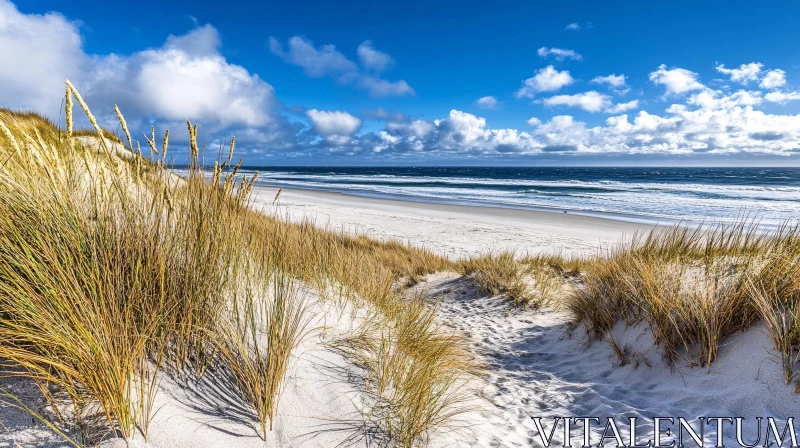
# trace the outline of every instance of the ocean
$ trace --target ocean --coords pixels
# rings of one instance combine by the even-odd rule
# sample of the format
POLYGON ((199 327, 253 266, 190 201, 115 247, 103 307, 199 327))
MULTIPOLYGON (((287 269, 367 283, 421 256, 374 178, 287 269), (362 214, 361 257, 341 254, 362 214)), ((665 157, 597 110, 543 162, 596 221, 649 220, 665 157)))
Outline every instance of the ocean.
POLYGON ((745 215, 758 219, 762 228, 772 228, 784 222, 800 219, 800 168, 694 168, 574 167, 250 167, 249 171, 260 170, 259 184, 268 186, 331 191, 359 196, 439 203, 558 211, 650 223, 711 223, 735 221, 745 215))

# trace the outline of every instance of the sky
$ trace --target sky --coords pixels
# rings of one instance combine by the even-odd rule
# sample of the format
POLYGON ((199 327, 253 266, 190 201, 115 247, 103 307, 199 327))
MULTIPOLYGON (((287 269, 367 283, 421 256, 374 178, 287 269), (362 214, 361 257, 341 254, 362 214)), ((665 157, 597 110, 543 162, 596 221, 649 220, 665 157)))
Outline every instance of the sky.
MULTIPOLYGON (((171 129, 171 143, 180 146, 186 118, 198 124, 209 161, 235 134, 238 154, 250 165, 669 165, 673 166, 800 165, 800 27, 800 2, 588 1, 469 2, 461 1, 222 2, 201 0, 116 2, 80 0, 0 0, 0 106, 33 110, 58 120, 67 78, 78 88, 101 123, 114 130, 119 127, 112 107, 119 105, 135 138, 146 144, 142 135, 171 129)), ((176 163, 186 162, 182 151, 173 151, 176 163)))

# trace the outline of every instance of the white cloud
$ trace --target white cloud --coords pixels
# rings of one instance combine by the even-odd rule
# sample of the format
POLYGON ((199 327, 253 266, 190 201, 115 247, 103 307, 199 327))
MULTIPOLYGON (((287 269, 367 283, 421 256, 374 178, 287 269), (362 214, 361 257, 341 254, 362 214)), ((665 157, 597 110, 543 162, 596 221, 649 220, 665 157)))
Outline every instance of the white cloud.
POLYGON ((536 152, 540 146, 530 134, 512 129, 487 129, 486 120, 471 114, 452 109, 448 117, 437 121, 437 139, 434 143, 438 149, 450 151, 501 152, 536 152))
POLYGON ((775 89, 786 84, 785 71, 778 69, 772 69, 762 73, 763 63, 752 62, 748 64, 742 64, 739 68, 729 69, 725 68, 721 63, 715 67, 718 72, 730 75, 731 81, 738 82, 744 84, 754 81, 760 80, 759 87, 766 89, 775 89))
POLYGON ((549 56, 553 56, 557 60, 562 61, 566 59, 582 60, 582 56, 573 50, 568 49, 542 47, 538 49, 537 53, 540 57, 545 58, 549 56))
POLYGON ((499 108, 499 103, 497 99, 493 96, 484 96, 475 101, 478 107, 484 109, 495 110, 499 108))
POLYGON ((275 101, 273 88, 256 75, 252 75, 243 67, 227 63, 217 50, 220 44, 218 32, 212 27, 208 24, 181 37, 170 36, 163 48, 143 51, 126 58, 109 58, 95 79, 88 83, 88 89, 105 92, 104 97, 109 98, 123 96, 113 90, 125 89, 132 93, 127 102, 142 114, 153 114, 167 120, 182 120, 188 118, 209 122, 222 127, 232 125, 263 126, 272 119, 270 109, 275 101))
POLYGON ((406 96, 407 95, 414 96, 416 91, 404 80, 396 81, 393 82, 371 76, 362 76, 357 83, 357 87, 367 90, 372 97, 406 96))
POLYGON ((361 72, 356 64, 337 51, 333 45, 325 45, 317 49, 312 42, 299 36, 289 38, 289 52, 284 51, 283 47, 274 37, 270 38, 270 51, 279 56, 285 61, 303 68, 307 75, 313 77, 329 76, 346 85, 353 85, 358 88, 368 91, 370 96, 379 97, 415 95, 415 91, 405 80, 391 81, 385 80, 375 74, 388 68, 395 62, 390 56, 373 48, 370 41, 365 41, 358 47, 357 52, 362 63, 367 72, 361 72))
POLYGON ((553 116, 549 122, 539 124, 534 133, 539 138, 542 143, 544 151, 551 152, 568 152, 587 151, 586 142, 589 137, 585 123, 574 120, 573 116, 565 115, 553 116))
POLYGON ((453 108, 447 117, 433 121, 409 118, 398 114, 388 114, 385 132, 389 135, 371 133, 361 137, 360 146, 372 152, 417 152, 424 151, 438 153, 463 153, 492 154, 507 153, 530 154, 537 152, 541 146, 531 134, 513 129, 493 129, 488 127, 485 119, 453 108))
POLYGON ((83 70, 90 62, 89 57, 82 50, 82 40, 77 23, 68 20, 60 14, 52 12, 42 15, 27 15, 20 13, 14 5, 6 0, 0 0, 0 51, 6 63, 0 64, 0 104, 27 109, 39 110, 51 116, 56 116, 64 93, 64 78, 81 79, 83 70))
POLYGON ((599 93, 595 91, 589 91, 587 92, 571 95, 559 95, 544 99, 543 104, 547 106, 562 106, 577 107, 589 112, 595 113, 597 112, 618 113, 637 108, 639 104, 637 99, 629 102, 613 105, 610 96, 599 93))
POLYGON ((772 102, 782 103, 795 100, 800 100, 800 92, 795 91, 789 92, 784 92, 774 91, 766 94, 765 97, 766 100, 772 102))
POLYGON ((783 70, 777 69, 768 71, 760 83, 760 87, 768 89, 774 89, 782 86, 786 84, 785 73, 783 70))
POLYGON ((344 111, 322 111, 314 109, 307 111, 307 115, 311 121, 314 129, 317 133, 325 137, 338 136, 349 136, 358 130, 362 124, 362 120, 344 111))
POLYGON ((368 40, 360 44, 357 51, 361 64, 365 69, 377 72, 381 72, 389 68, 394 64, 394 60, 387 54, 377 50, 372 47, 372 42, 368 40))
POLYGON ((536 93, 541 92, 547 92, 556 91, 563 87, 573 83, 574 79, 570 75, 569 71, 558 71, 551 65, 537 71, 534 77, 526 79, 523 83, 523 87, 516 92, 516 97, 520 98, 524 97, 533 98, 536 93))
POLYGON ((599 112, 611 106, 611 99, 608 95, 604 95, 594 91, 587 92, 571 95, 559 95, 544 99, 543 102, 546 106, 563 106, 578 107, 589 112, 599 112))
MULTIPOLYGON (((691 96, 685 104, 671 104, 662 115, 641 111, 634 115, 624 114, 609 117, 603 125, 591 127, 569 115, 556 116, 545 122, 533 117, 527 123, 534 129, 529 133, 511 129, 492 129, 484 118, 453 109, 447 117, 432 121, 417 119, 413 120, 396 114, 387 114, 386 134, 369 133, 349 142, 350 147, 372 152, 379 150, 383 154, 412 152, 445 155, 454 153, 483 155, 554 153, 586 154, 593 153, 656 154, 728 154, 741 153, 788 154, 800 150, 800 115, 778 115, 766 114, 753 108, 759 101, 760 92, 740 91, 730 94, 705 88, 691 96)), ((628 103, 608 106, 607 112, 638 107, 635 100, 628 103)))
POLYGON ((739 68, 729 69, 725 68, 723 64, 719 64, 714 67, 719 72, 730 76, 731 81, 738 82, 744 84, 757 80, 763 66, 763 64, 761 63, 752 62, 748 64, 741 64, 739 68))
POLYGON ((758 105, 762 102, 761 91, 754 91, 740 90, 731 94, 726 94, 719 90, 705 89, 702 91, 691 95, 687 100, 687 104, 697 106, 706 109, 714 110, 719 109, 730 109, 738 107, 750 107, 758 105))
POLYGON ((583 154, 598 153, 653 154, 690 154, 694 153, 717 154, 752 153, 784 155, 800 150, 800 115, 772 115, 753 109, 765 99, 769 101, 800 99, 799 92, 769 92, 764 99, 760 91, 740 90, 732 93, 704 88, 689 96, 684 103, 670 104, 662 115, 643 111, 630 115, 622 112, 639 107, 638 100, 614 105, 600 94, 561 95, 543 100, 555 103, 611 113, 623 113, 608 118, 604 125, 591 127, 569 115, 558 115, 545 122, 533 116, 527 123, 534 129, 529 134, 512 129, 491 129, 485 119, 453 109, 447 118, 431 121, 414 120, 429 124, 427 133, 415 135, 409 131, 411 121, 387 127, 386 132, 398 138, 392 144, 385 143, 382 152, 404 151, 473 152, 483 154, 500 154, 510 152, 521 154, 533 154, 541 152, 583 154))
POLYGON ((619 103, 610 107, 605 110, 606 113, 616 114, 624 112, 630 110, 639 108, 639 100, 634 100, 624 103, 619 103))
POLYGON ((599 84, 606 84, 611 87, 618 88, 623 88, 626 84, 626 75, 619 75, 612 74, 605 76, 598 76, 594 78, 589 82, 599 84))
POLYGON ((668 94, 682 94, 694 90, 703 89, 705 86, 697 81, 698 74, 682 68, 675 68, 667 69, 665 64, 659 66, 658 70, 650 73, 649 78, 652 82, 665 86, 668 94))
POLYGON ((334 45, 324 45, 319 49, 315 48, 312 42, 300 36, 295 36, 288 39, 288 51, 284 51, 282 44, 273 37, 269 38, 269 48, 272 53, 279 56, 287 62, 302 67, 307 75, 313 77, 319 77, 344 74, 357 71, 356 64, 337 51, 334 45))
POLYGON ((581 28, 580 24, 578 23, 569 23, 565 28, 565 30, 580 30, 581 28))
POLYGON ((190 119, 212 128, 231 126, 265 126, 274 122, 276 115, 273 110, 276 104, 273 87, 239 65, 229 64, 219 51, 221 43, 217 30, 209 25, 199 27, 184 35, 168 37, 163 46, 126 55, 89 56, 83 51, 82 40, 77 24, 56 13, 41 15, 23 15, 8 1, 0 0, 0 53, 7 57, 25 63, 3 65, 0 70, 0 102, 7 107, 31 108, 56 117, 64 92, 64 80, 69 78, 84 95, 98 118, 106 124, 114 123, 113 104, 119 104, 131 127, 148 120, 172 121, 190 119))
POLYGON ((412 138, 420 139, 430 134, 435 130, 436 126, 437 125, 432 122, 420 119, 412 120, 404 116, 401 115, 393 117, 387 121, 386 129, 393 133, 411 137, 412 138))

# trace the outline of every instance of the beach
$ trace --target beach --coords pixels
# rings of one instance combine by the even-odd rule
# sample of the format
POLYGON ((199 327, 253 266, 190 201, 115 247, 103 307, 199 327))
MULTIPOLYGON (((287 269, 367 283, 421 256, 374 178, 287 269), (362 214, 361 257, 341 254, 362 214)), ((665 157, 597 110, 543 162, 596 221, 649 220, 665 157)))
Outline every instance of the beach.
MULTIPOLYGON (((608 340, 591 340, 582 327, 572 328, 570 314, 559 306, 524 311, 495 296, 478 291, 470 280, 458 274, 445 272, 428 276, 411 289, 441 301, 437 318, 467 340, 473 352, 490 366, 489 375, 473 385, 482 410, 461 418, 461 427, 436 439, 436 446, 497 447, 543 446, 532 418, 541 417, 548 432, 555 416, 640 417, 644 435, 653 417, 662 415, 686 418, 699 428, 696 417, 707 415, 732 415, 745 418, 744 435, 755 438, 755 417, 792 415, 800 404, 800 397, 781 378, 780 355, 774 349, 767 329, 762 323, 728 338, 712 368, 693 367, 683 364, 672 365, 663 358, 646 324, 616 324, 608 340), (625 350, 627 359, 621 359, 610 341, 625 350)), ((392 239, 419 244, 451 258, 475 256, 492 251, 512 250, 516 253, 586 255, 602 254, 628 236, 653 229, 647 225, 566 213, 425 203, 357 197, 332 192, 284 189, 274 207, 275 188, 259 188, 253 193, 257 206, 295 221, 310 220, 329 228, 385 240, 392 239)), ((708 440, 715 438, 718 429, 708 426, 703 429, 708 440)), ((563 436, 556 432, 553 443, 563 443, 563 436)), ((733 430, 727 429, 726 440, 732 440, 733 430)), ((596 442, 604 421, 593 437, 596 442)))
POLYGON ((374 198, 317 190, 283 189, 277 201, 273 201, 278 189, 274 187, 257 186, 253 192, 253 208, 268 214, 298 222, 308 220, 332 230, 364 235, 382 240, 396 240, 427 248, 454 260, 465 257, 495 251, 515 251, 520 255, 527 254, 595 255, 628 236, 651 229, 651 225, 580 215, 558 211, 540 211, 497 207, 442 204, 374 198))

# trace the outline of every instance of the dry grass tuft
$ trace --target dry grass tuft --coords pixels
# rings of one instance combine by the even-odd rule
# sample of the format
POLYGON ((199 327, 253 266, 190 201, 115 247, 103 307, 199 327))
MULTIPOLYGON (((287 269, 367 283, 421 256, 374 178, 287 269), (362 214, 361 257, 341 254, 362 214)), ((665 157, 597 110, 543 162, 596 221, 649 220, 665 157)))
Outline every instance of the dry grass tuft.
POLYGON ((460 261, 458 265, 459 271, 466 276, 470 276, 483 292, 495 295, 503 295, 509 299, 515 304, 529 308, 537 308, 544 306, 553 305, 565 286, 564 277, 570 275, 567 269, 578 269, 572 266, 566 267, 567 263, 559 257, 531 257, 517 258, 514 252, 490 253, 460 261))
MULTIPOLYGON (((606 256, 589 263, 581 284, 574 288, 567 301, 576 324, 583 323, 590 335, 599 338, 605 337, 616 322, 621 320, 631 323, 645 319, 668 361, 672 363, 681 358, 691 365, 709 366, 717 358, 721 341, 734 332, 747 329, 761 317, 768 323, 775 319, 772 295, 784 296, 787 287, 786 278, 776 278, 776 274, 786 270, 784 258, 788 249, 797 246, 796 228, 784 227, 771 234, 758 232, 755 223, 743 220, 737 225, 689 228, 678 226, 657 229, 643 235, 635 235, 626 243, 614 249, 606 256)), ((792 249, 791 259, 796 260, 797 252, 792 249)), ((784 350, 777 342, 776 348, 784 350)))

